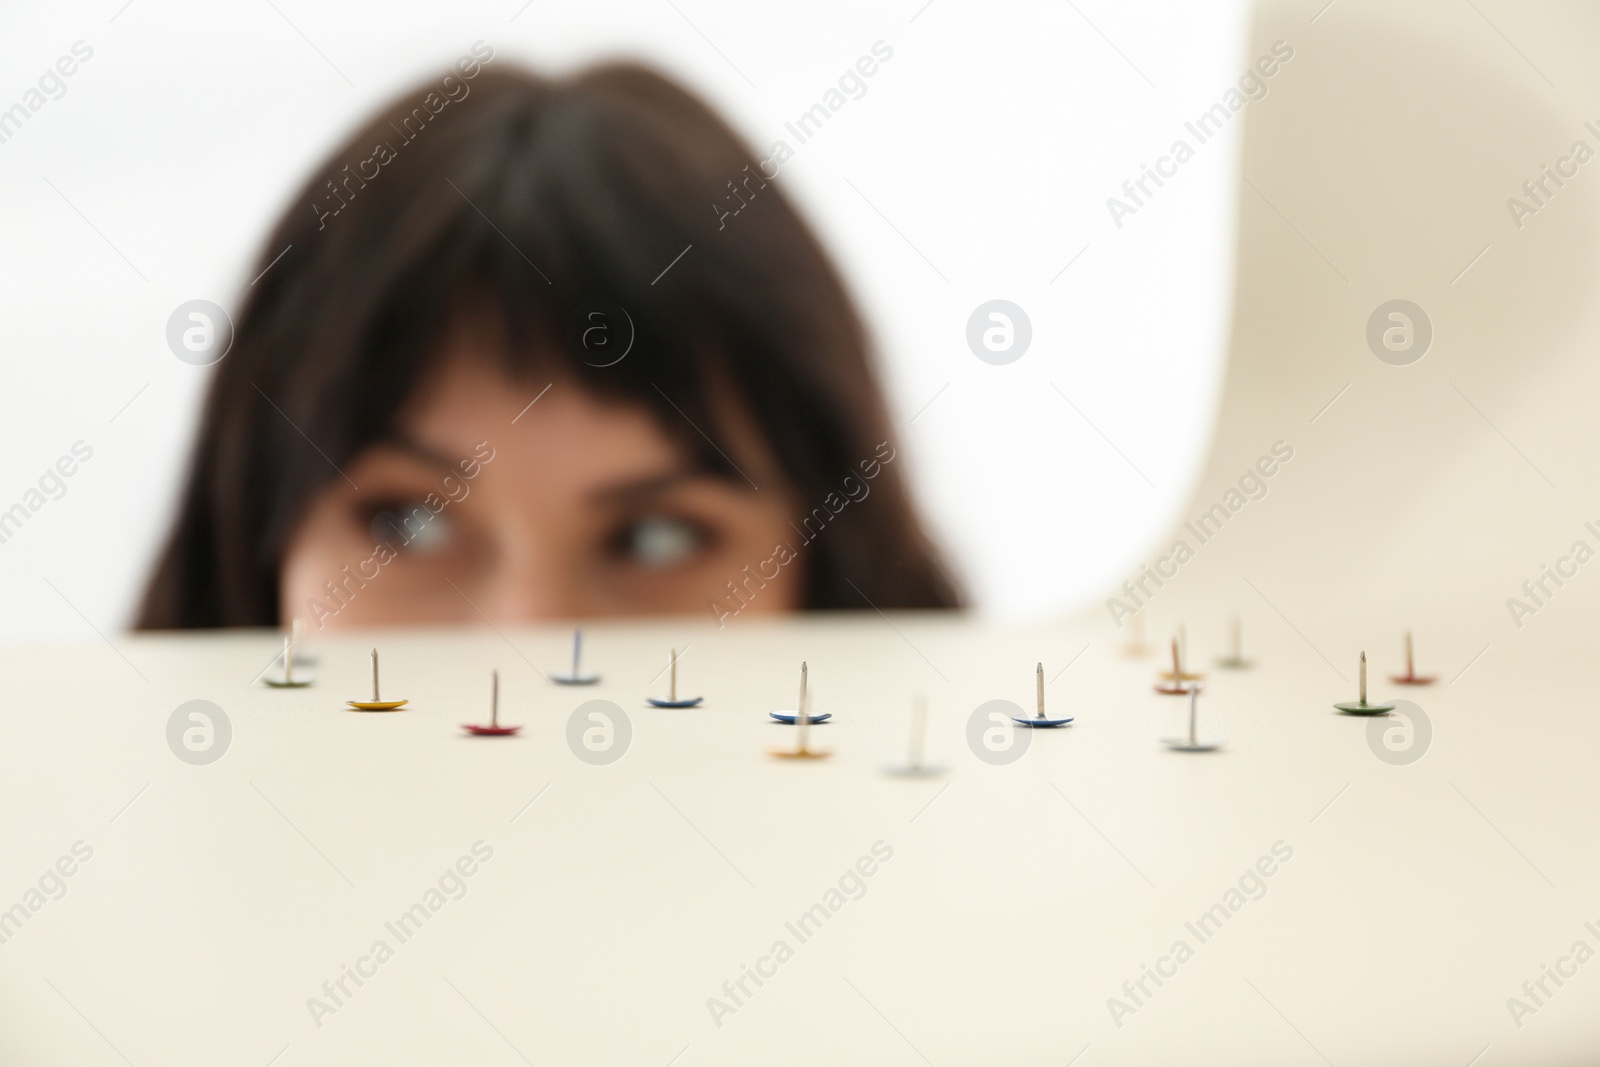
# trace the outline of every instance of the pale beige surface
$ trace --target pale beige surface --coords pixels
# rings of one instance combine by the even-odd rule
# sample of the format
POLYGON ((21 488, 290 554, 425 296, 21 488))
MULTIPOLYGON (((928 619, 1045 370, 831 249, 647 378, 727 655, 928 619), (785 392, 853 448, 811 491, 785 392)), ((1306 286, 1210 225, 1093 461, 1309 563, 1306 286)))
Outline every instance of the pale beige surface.
MULTIPOLYGON (((1123 659, 1100 620, 1009 634, 920 619, 868 617, 720 632, 683 625, 593 629, 588 645, 605 682, 593 691, 556 688, 535 674, 563 665, 565 633, 383 636, 386 693, 412 698, 413 710, 381 716, 339 710, 369 684, 364 639, 322 640, 319 684, 292 692, 248 684, 274 650, 272 635, 118 640, 136 671, 107 648, 4 653, 10 711, 2 717, 5 904, 80 838, 95 854, 0 952, 0 1062, 97 1064, 148 1063, 269 1063, 381 1062, 797 1063, 1067 1063, 1159 1063, 1455 1063, 1572 1063, 1597 1047, 1600 964, 1590 964, 1518 1031, 1504 1001, 1599 921, 1600 860, 1588 845, 1600 805, 1590 782, 1600 723, 1577 713, 1586 665, 1572 644, 1516 645, 1479 663, 1457 684, 1415 694, 1435 727, 1431 750, 1412 766, 1388 766, 1368 748, 1366 722, 1331 713, 1350 691, 1288 627, 1264 618, 1249 635, 1258 670, 1212 677, 1204 726, 1233 740, 1217 755, 1188 757, 1161 750, 1157 738, 1181 729, 1183 703, 1150 692, 1154 662, 1123 659), (988 698, 1030 703, 1035 659, 1052 675, 1083 652, 1049 687, 1051 704, 1081 716, 1068 730, 1037 734, 1019 763, 987 767, 965 747, 966 716, 988 698), (630 752, 609 768, 579 763, 563 740, 569 711, 593 695, 623 704, 636 731, 630 752), (763 754, 793 732, 764 721, 767 709, 791 705, 799 658, 810 660, 816 707, 838 716, 815 734, 835 758, 800 766, 763 754), (194 768, 173 758, 162 731, 174 707, 197 696, 225 707, 236 733, 221 762, 194 768), (494 857, 405 945, 383 929, 481 838, 494 857), (902 752, 910 693, 922 688, 934 699, 933 755, 953 768, 942 780, 903 780, 881 773, 902 752), (1294 857, 1205 945, 1184 930, 1280 839, 1294 857), (805 945, 784 929, 880 839, 895 854, 805 945), (306 1001, 382 936, 398 951, 339 1012, 315 1027, 306 1001), (1120 1030, 1106 1001, 1183 937, 1197 952, 1120 1030), (782 937, 796 955, 719 1029, 706 1002, 782 937), (654 711, 641 704, 668 643, 689 644, 681 682, 709 696, 702 710, 654 711), (503 716, 527 731, 503 743, 462 738, 457 723, 480 720, 493 665, 502 669, 503 716)), ((1396 635, 1328 623, 1340 650, 1375 637, 1374 673, 1393 667, 1396 635)), ((1448 628, 1427 627, 1423 667, 1453 666, 1460 649, 1448 628)), ((1190 637, 1196 659, 1215 652, 1218 626, 1197 618, 1190 637)))
POLYGON ((1103 604, 1050 628, 1014 632, 880 616, 711 631, 681 624, 592 630, 597 692, 558 690, 539 679, 567 654, 561 631, 431 637, 384 635, 386 692, 413 698, 414 710, 382 717, 337 710, 367 687, 366 639, 324 641, 318 687, 277 693, 247 684, 274 651, 271 635, 116 641, 134 667, 104 647, 4 652, 1 908, 81 838, 95 856, 0 952, 0 1062, 36 1064, 445 1062, 818 1063, 1095 1063, 1572 1064, 1600 1053, 1600 962, 1589 961, 1518 1029, 1506 1001, 1600 925, 1593 636, 1600 563, 1589 562, 1519 629, 1505 603, 1600 520, 1592 475, 1598 161, 1518 231, 1504 201, 1600 116, 1595 15, 1578 6, 1335 3, 1267 5, 1250 50, 1288 38, 1298 57, 1248 119, 1234 350, 1208 471, 1152 560, 1278 439, 1296 456, 1150 603, 1151 640, 1185 620, 1196 659, 1219 652, 1230 613, 1242 612, 1255 673, 1213 677, 1204 720, 1233 743, 1216 756, 1178 757, 1156 743, 1181 727, 1182 705, 1149 692, 1154 661, 1125 661, 1103 604), (1438 686, 1413 693, 1435 731, 1423 759, 1392 767, 1369 748, 1367 723, 1334 715, 1366 647, 1381 697, 1408 625, 1438 686), (319 1030, 305 1003, 480 838, 495 858, 319 1030), (1053 675, 1082 651, 1050 696, 1082 717, 1007 768, 982 765, 965 747, 965 718, 984 699, 1029 700, 1035 659, 1053 675), (715 1026, 705 1002, 750 964, 879 839, 895 856, 739 1013, 715 1026), (1175 941, 1280 839, 1295 857, 1120 1030, 1106 1003, 1175 941), (767 709, 790 706, 798 660, 808 658, 832 762, 796 766, 767 759, 767 709), (565 747, 565 717, 590 695, 615 699, 633 716, 635 747, 614 767, 587 767, 565 747), (1411 368, 1379 364, 1362 337, 1369 312, 1393 296, 1422 303, 1438 331, 1432 352, 1411 368), (187 767, 167 750, 163 728, 176 705, 198 696, 222 704, 236 727, 232 750, 213 767, 187 767), (942 781, 892 779, 911 693, 931 694, 942 781), (681 682, 710 698, 700 711, 650 711, 641 702, 669 644, 691 644, 681 682), (481 719, 490 666, 504 670, 505 718, 530 724, 516 741, 465 741, 455 724, 481 719))

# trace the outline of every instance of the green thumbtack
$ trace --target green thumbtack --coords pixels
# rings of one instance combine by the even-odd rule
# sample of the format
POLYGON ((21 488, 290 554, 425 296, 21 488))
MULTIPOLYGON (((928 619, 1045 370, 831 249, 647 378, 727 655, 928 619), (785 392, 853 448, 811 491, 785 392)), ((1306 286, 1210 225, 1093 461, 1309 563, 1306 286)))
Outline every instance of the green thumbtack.
POLYGON ((1396 705, 1392 703, 1369 704, 1367 698, 1367 661, 1364 650, 1360 658, 1359 689, 1359 701, 1352 703, 1338 703, 1334 705, 1341 713, 1369 716, 1387 714, 1395 710, 1396 705))

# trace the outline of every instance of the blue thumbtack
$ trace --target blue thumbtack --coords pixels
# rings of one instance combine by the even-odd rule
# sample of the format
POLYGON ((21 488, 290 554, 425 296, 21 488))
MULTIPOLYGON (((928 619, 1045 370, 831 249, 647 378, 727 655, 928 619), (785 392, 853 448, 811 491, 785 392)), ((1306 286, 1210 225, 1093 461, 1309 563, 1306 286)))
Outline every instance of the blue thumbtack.
POLYGON ((1020 726, 1032 728, 1055 728, 1074 722, 1073 717, 1053 718, 1046 718, 1045 711, 1044 691, 1045 685, 1041 661, 1036 668, 1036 715, 1031 718, 1023 716, 1013 716, 1012 721, 1020 726))
POLYGON ((591 674, 587 675, 581 673, 580 664, 582 639, 581 630, 575 629, 573 641, 573 659, 571 672, 567 674, 556 674, 551 676, 551 680, 561 685, 591 685, 600 682, 600 676, 591 674))
POLYGON ((672 649, 669 655, 669 693, 666 699, 647 697, 647 703, 657 708, 686 708, 698 706, 703 702, 704 697, 697 697, 678 698, 676 687, 676 650, 672 649))
POLYGON ((808 722, 814 724, 824 722, 831 718, 831 713, 814 714, 809 712, 807 692, 807 664, 802 662, 798 705, 796 711, 775 711, 769 713, 771 718, 781 723, 794 725, 803 711, 808 722))

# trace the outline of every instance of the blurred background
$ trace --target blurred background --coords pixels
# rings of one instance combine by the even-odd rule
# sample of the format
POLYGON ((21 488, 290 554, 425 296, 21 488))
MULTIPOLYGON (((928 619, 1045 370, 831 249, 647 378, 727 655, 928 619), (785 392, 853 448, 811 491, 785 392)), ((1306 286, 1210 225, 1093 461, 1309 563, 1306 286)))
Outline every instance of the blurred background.
POLYGON ((1280 440, 1296 453, 1183 573, 1161 610, 1228 580, 1255 611, 1277 602, 1461 599, 1489 625, 1517 586, 1600 514, 1583 487, 1598 324, 1585 296, 1595 271, 1595 166, 1572 161, 1576 141, 1600 150, 1600 80, 1591 67, 1600 13, 1582 4, 1473 0, 1111 4, 814 4, 756 9, 691 0, 609 3, 320 4, 266 0, 221 7, 116 0, 91 6, 9 5, 0 16, 0 112, 22 102, 63 55, 82 60, 0 133, 4 373, 0 511, 16 502, 79 440, 94 451, 65 489, 0 546, 0 639, 75 640, 124 626, 171 507, 209 370, 179 362, 165 344, 167 316, 189 299, 238 306, 267 228, 315 161, 378 104, 485 40, 501 62, 560 72, 605 56, 642 57, 699 91, 762 153, 878 40, 894 57, 784 168, 780 180, 840 264, 875 335, 917 490, 984 615, 1011 621, 1100 609, 1280 440), (1003 366, 978 358, 966 341, 969 316, 995 298, 1023 308, 1032 329, 1027 351, 1003 366), (1421 357, 1380 358, 1367 337, 1375 311, 1397 299, 1421 309, 1430 335, 1421 357), (1522 191, 1548 167, 1568 167, 1562 184, 1522 191), (1132 196, 1148 167, 1170 175, 1132 196))

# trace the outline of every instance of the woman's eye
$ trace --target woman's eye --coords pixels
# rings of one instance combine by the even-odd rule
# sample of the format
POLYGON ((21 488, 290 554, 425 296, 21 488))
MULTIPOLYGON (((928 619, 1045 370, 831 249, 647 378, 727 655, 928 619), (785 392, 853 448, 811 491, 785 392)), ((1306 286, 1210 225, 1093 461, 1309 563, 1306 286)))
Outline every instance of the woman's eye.
POLYGON ((619 533, 614 547, 627 561, 648 569, 662 569, 682 564, 699 552, 709 540, 707 533, 699 526, 685 520, 659 516, 651 516, 629 524, 619 533))
POLYGON ((375 542, 388 544, 396 550, 419 555, 428 555, 440 551, 448 545, 452 532, 452 520, 442 511, 436 514, 420 501, 412 501, 393 508, 386 508, 376 513, 371 520, 371 532, 375 542))

